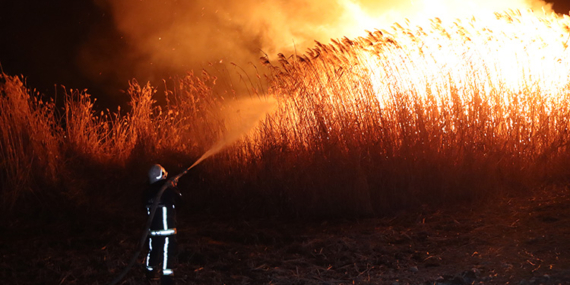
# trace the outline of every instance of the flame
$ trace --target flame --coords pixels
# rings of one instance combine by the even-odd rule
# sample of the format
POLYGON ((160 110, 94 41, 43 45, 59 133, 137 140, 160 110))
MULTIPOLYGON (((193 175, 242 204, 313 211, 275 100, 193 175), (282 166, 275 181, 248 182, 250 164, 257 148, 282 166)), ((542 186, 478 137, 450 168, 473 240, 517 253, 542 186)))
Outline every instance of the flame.
POLYGON ((413 0, 409 2, 365 0, 337 0, 336 3, 342 12, 334 22, 325 24, 327 28, 321 29, 322 34, 316 34, 314 39, 322 41, 343 36, 351 38, 366 36, 366 30, 372 31, 384 27, 388 27, 395 23, 406 19, 419 24, 427 24, 430 20, 436 17, 443 20, 453 20, 458 18, 475 17, 482 20, 494 18, 494 13, 510 10, 534 10, 543 13, 553 13, 552 4, 539 0, 532 1, 524 0, 508 0, 504 1, 488 0, 481 0, 477 1, 469 0, 460 1, 456 0, 413 0))
MULTIPOLYGON (((515 94, 520 93, 533 94, 540 93, 548 99, 560 98, 559 93, 567 86, 570 75, 570 50, 568 50, 570 25, 569 16, 559 17, 554 15, 539 17, 530 12, 513 11, 508 13, 497 13, 494 19, 481 20, 475 17, 469 19, 444 22, 436 17, 428 28, 396 25, 390 32, 384 31, 384 37, 395 41, 397 45, 381 51, 374 45, 362 48, 361 53, 372 70, 370 75, 376 93, 381 101, 385 103, 386 98, 381 95, 389 92, 387 88, 418 94, 425 100, 429 94, 437 94, 441 98, 451 98, 453 89, 466 90, 474 90, 474 83, 479 95, 490 96, 499 88, 505 93, 515 94)), ((466 94, 466 100, 475 94, 466 94)), ((503 100, 506 107, 508 102, 503 100)))
POLYGON ((330 45, 319 45, 308 52, 309 57, 323 56, 336 61, 341 65, 349 61, 351 65, 363 67, 358 76, 369 78, 380 101, 384 106, 389 98, 382 95, 394 92, 418 94, 425 100, 429 94, 437 94, 441 98, 449 98, 453 88, 461 90, 473 89, 473 84, 477 85, 477 90, 488 96, 500 86, 503 91, 510 93, 541 93, 553 99, 567 85, 570 74, 570 34, 570 17, 551 14, 538 17, 532 12, 511 11, 503 13, 495 13, 494 18, 482 20, 474 17, 452 21, 445 21, 439 18, 432 19, 429 26, 414 26, 408 21, 402 25, 397 23, 389 30, 378 30, 366 37, 361 37, 354 40, 345 39, 330 45), (336 53, 331 56, 322 55, 331 52, 336 53))
POLYGON ((430 114, 434 130, 450 131, 478 124, 491 124, 494 133, 489 136, 503 136, 506 141, 512 133, 524 129, 525 140, 532 141, 535 133, 545 124, 558 124, 555 112, 564 112, 570 92, 570 17, 553 14, 536 15, 533 11, 513 11, 495 14, 492 19, 472 17, 454 20, 432 19, 428 25, 416 25, 408 21, 394 24, 390 29, 371 32, 364 38, 334 40, 329 44, 318 43, 303 56, 280 59, 281 71, 275 75, 273 91, 280 97, 281 122, 290 132, 319 134, 320 131, 343 134, 353 128, 363 128, 362 123, 379 124, 379 119, 413 125, 414 118, 398 118, 400 110, 424 109, 430 114), (457 112, 451 117, 444 112, 457 112))

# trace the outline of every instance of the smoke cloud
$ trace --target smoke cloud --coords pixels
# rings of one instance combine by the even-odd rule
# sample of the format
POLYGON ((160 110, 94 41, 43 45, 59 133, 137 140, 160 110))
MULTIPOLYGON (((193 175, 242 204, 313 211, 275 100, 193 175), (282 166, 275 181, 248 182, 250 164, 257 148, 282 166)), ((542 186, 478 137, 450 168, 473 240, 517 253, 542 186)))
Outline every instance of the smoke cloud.
POLYGON ((502 11, 508 9, 529 9, 551 11, 551 5, 541 0, 507 0, 503 1, 489 0, 413 0, 409 1, 367 0, 330 0, 326 1, 304 0, 244 0, 240 1, 226 0, 211 1, 207 0, 93 0, 104 10, 111 14, 116 34, 94 31, 93 36, 80 54, 80 61, 90 76, 111 82, 125 78, 136 78, 142 81, 150 80, 156 82, 171 75, 183 73, 192 70, 221 68, 226 63, 233 62, 244 69, 251 63, 258 65, 259 56, 266 54, 273 58, 279 53, 288 54, 296 53, 301 54, 314 45, 314 40, 326 42, 333 38, 364 36, 366 30, 389 28, 393 23, 411 19, 449 16, 454 18, 468 16, 478 12, 502 11))

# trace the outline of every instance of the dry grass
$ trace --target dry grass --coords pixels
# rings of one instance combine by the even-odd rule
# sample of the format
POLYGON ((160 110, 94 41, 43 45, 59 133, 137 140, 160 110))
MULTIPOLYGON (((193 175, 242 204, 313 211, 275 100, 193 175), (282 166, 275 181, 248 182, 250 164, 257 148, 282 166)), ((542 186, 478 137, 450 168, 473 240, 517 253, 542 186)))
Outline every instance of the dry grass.
POLYGON ((60 162, 61 156, 58 139, 56 134, 60 129, 56 122, 54 115, 54 102, 44 102, 41 97, 25 88, 20 78, 0 74, 0 125, 2 129, 0 133, 0 162, 2 166, 0 173, 2 183, 1 192, 4 210, 12 211, 21 197, 25 197, 29 200, 39 200, 46 194, 40 189, 46 184, 57 184, 61 178, 59 174, 61 167, 60 162))
MULTIPOLYGON (((566 182, 568 175, 570 109, 568 105, 570 85, 569 19, 551 16, 540 19, 530 14, 512 12, 498 15, 494 21, 466 20, 447 24, 435 18, 429 27, 394 26, 391 31, 372 31, 367 38, 335 40, 329 45, 319 44, 302 56, 280 56, 277 67, 264 57, 271 72, 264 75, 268 87, 264 89, 247 82, 251 97, 270 96, 278 100, 278 107, 253 133, 202 164, 187 182, 192 188, 191 207, 216 211, 246 211, 300 215, 383 215, 404 209, 472 203, 505 194, 516 194, 544 183, 566 182)), ((95 112, 93 99, 84 92, 68 90, 63 115, 57 116, 52 103, 44 104, 15 77, 3 75, 2 92, 2 153, 2 193, 4 204, 14 206, 27 193, 44 191, 45 185, 55 188, 70 177, 80 186, 66 194, 80 197, 79 192, 116 191, 120 187, 133 188, 122 195, 132 197, 142 181, 147 165, 158 161, 174 171, 186 167, 208 150, 225 133, 227 124, 217 113, 235 96, 233 90, 223 93, 214 90, 216 78, 205 72, 198 76, 193 74, 167 82, 166 104, 161 107, 155 103, 153 87, 132 82, 128 91, 131 110, 95 112), (97 177, 111 177, 111 182, 102 183, 97 177), (118 180, 130 181, 116 186, 118 180)))
MULTIPOLYGON (((277 66, 269 64, 274 72, 269 76, 270 92, 279 99, 280 107, 251 140, 244 142, 238 149, 252 149, 246 158, 233 160, 244 171, 238 176, 247 177, 252 165, 260 165, 256 177, 265 177, 264 194, 273 197, 285 197, 300 211, 342 215, 351 214, 381 214, 408 207, 420 207, 425 204, 443 206, 490 198, 503 193, 520 193, 546 182, 565 181, 568 176, 568 147, 570 52, 567 48, 570 29, 570 20, 567 16, 538 18, 530 13, 511 12, 497 15, 492 21, 474 19, 445 23, 438 19, 432 20, 430 28, 396 25, 389 31, 371 32, 368 37, 351 40, 346 38, 326 45, 320 43, 303 56, 280 56, 277 66)), ((250 183, 257 185, 253 177, 250 183)))

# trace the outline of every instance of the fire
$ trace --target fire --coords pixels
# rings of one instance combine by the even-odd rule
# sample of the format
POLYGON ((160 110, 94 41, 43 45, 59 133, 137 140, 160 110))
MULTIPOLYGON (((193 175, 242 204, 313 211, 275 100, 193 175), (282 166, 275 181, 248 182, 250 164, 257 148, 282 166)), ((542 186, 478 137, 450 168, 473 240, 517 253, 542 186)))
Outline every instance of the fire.
MULTIPOLYGON (((469 19, 445 22, 437 18, 431 22, 431 26, 427 28, 396 25, 389 31, 378 32, 359 41, 370 41, 372 45, 362 45, 358 52, 365 60, 370 69, 370 77, 379 100, 385 104, 386 98, 382 95, 394 90, 418 94, 425 100, 429 94, 437 94, 441 99, 450 97, 454 88, 461 91, 476 90, 480 95, 489 96, 499 90, 504 93, 540 93, 550 100, 560 98, 559 93, 567 86, 570 75, 570 51, 568 47, 570 21, 568 16, 560 17, 554 15, 538 17, 531 13, 510 12, 501 14, 497 13, 493 20, 482 21, 474 17, 469 19), (390 40, 394 44, 385 44, 390 40)), ((475 94, 464 94, 466 100, 475 94)))
MULTIPOLYGON (((178 1, 100 0, 98 4, 111 11, 117 30, 124 38, 126 46, 124 51, 118 52, 111 46, 87 44, 84 53, 91 56, 81 59, 88 74, 103 69, 109 74, 116 73, 119 78, 124 78, 124 74, 129 74, 125 81, 133 77, 145 82, 149 78, 169 77, 173 74, 184 74, 190 70, 200 70, 213 64, 233 62, 244 68, 263 51, 272 59, 276 58, 278 53, 291 54, 302 54, 314 45, 314 41, 327 42, 332 38, 348 37, 352 39, 367 35, 365 31, 390 27, 395 22, 401 22, 407 19, 415 23, 424 22, 437 17, 445 21, 472 16, 482 19, 493 16, 493 12, 514 9, 526 10, 530 8, 540 13, 551 12, 551 6, 540 0, 417 0, 398 1, 378 0, 350 0, 316 1, 312 0, 266 1, 247 0, 239 1, 222 0, 214 1, 178 1), (101 52, 104 47, 110 48, 105 52, 101 52), (130 70, 117 69, 124 66, 130 70), (159 70, 164 74, 156 74, 159 70)), ((106 38, 94 38, 91 42, 106 42, 106 38)), ((100 79, 98 72, 93 75, 100 79)))
POLYGON ((513 128, 513 122, 530 123, 528 133, 543 122, 534 120, 538 114, 546 119, 567 98, 569 71, 568 39, 570 34, 568 17, 550 14, 550 6, 539 0, 480 1, 424 0, 400 1, 352 0, 320 1, 242 1, 167 1, 170 5, 148 1, 121 0, 110 2, 119 29, 131 41, 134 53, 180 71, 203 65, 196 61, 220 62, 220 56, 245 68, 260 49, 270 55, 263 62, 273 62, 279 51, 292 56, 280 55, 281 68, 269 76, 267 93, 277 96, 279 107, 271 119, 274 129, 265 128, 267 137, 285 145, 308 147, 316 139, 333 138, 335 133, 339 140, 363 141, 362 146, 381 135, 393 142, 402 142, 401 134, 408 130, 395 131, 387 136, 383 132, 387 129, 418 123, 412 134, 425 133, 422 124, 431 124, 432 138, 442 134, 437 131, 459 129, 484 122, 493 126, 486 137, 497 137, 513 128), (331 37, 333 42, 306 49, 315 39, 328 42, 331 37), (211 32, 211 26, 217 27, 215 38, 211 32), (526 12, 528 8, 534 8, 534 12, 526 12), (509 12, 493 13, 513 9, 509 12))
MULTIPOLYGON (((439 100, 447 101, 455 90, 468 93, 463 99, 473 96, 472 92, 476 90, 480 96, 490 96, 497 91, 508 93, 540 93, 546 98, 554 100, 567 85, 570 77, 570 17, 553 15, 538 17, 531 12, 512 11, 504 13, 496 13, 493 19, 483 21, 475 17, 450 21, 444 21, 439 18, 432 19, 429 26, 414 26, 408 21, 404 25, 396 24, 389 30, 379 30, 354 40, 345 39, 337 41, 330 45, 320 44, 309 52, 303 61, 309 61, 313 58, 321 57, 339 68, 357 70, 353 76, 361 76, 370 80, 376 95, 384 107, 392 99, 385 94, 395 93, 414 93, 426 101, 430 94, 438 94, 439 100)), ((322 77, 328 76, 325 72, 322 77)))
POLYGON ((447 141, 447 148, 456 140, 463 141, 462 134, 456 133, 453 139, 449 138, 451 131, 479 126, 479 131, 472 130, 469 135, 481 140, 480 145, 495 144, 487 139, 500 139, 506 142, 528 146, 540 132, 547 141, 533 144, 537 149, 551 142, 559 133, 566 119, 557 116, 567 114, 566 103, 570 94, 570 17, 551 14, 541 16, 529 11, 512 11, 494 14, 492 20, 474 17, 452 20, 433 18, 428 25, 418 26, 409 21, 354 39, 344 38, 325 44, 319 43, 302 56, 280 57, 281 66, 275 74, 272 91, 280 98, 281 120, 278 125, 290 131, 289 137, 298 137, 300 141, 331 139, 336 136, 337 144, 345 144, 348 150, 355 139, 364 145, 389 128, 395 129, 393 141, 405 147, 406 131, 417 137, 416 144, 426 140, 447 141))
POLYGON ((415 23, 427 24, 432 18, 438 18, 447 21, 452 21, 458 18, 475 17, 482 20, 492 19, 495 13, 510 10, 521 10, 525 11, 531 9, 540 13, 552 13, 552 5, 540 0, 533 1, 523 0, 508 0, 504 1, 484 0, 477 1, 471 0, 460 1, 454 0, 415 0, 403 2, 399 2, 356 0, 337 0, 337 4, 342 12, 335 23, 328 23, 329 28, 324 36, 328 38, 336 38, 340 36, 346 36, 350 38, 355 38, 361 36, 366 36, 365 31, 370 31, 384 27, 388 27, 397 22, 407 19, 415 23))

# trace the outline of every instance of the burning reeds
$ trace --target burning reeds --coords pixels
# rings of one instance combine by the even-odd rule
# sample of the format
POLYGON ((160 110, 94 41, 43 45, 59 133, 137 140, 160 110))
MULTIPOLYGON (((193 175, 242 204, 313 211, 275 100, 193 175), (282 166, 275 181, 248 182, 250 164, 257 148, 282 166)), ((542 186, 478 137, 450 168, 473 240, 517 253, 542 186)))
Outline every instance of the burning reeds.
MULTIPOLYGON (((491 197, 506 191, 520 191, 548 182, 564 181, 568 174, 570 110, 568 106, 570 83, 569 17, 552 16, 540 18, 530 13, 510 12, 497 15, 493 21, 481 21, 475 18, 450 22, 435 19, 427 26, 395 25, 392 29, 372 32, 365 38, 335 40, 330 44, 319 43, 304 55, 280 56, 278 66, 272 66, 267 57, 262 60, 273 70, 266 76, 269 86, 262 94, 256 89, 252 94, 276 98, 277 107, 255 130, 205 164, 196 189, 208 190, 196 195, 193 206, 254 211, 325 215, 379 215, 426 204, 443 206, 491 197)), ((33 137, 43 142, 28 145, 34 152, 46 156, 41 172, 55 164, 71 173, 77 170, 70 164, 78 157, 87 157, 86 162, 101 165, 119 165, 126 169, 134 161, 145 163, 168 157, 172 164, 181 168, 208 151, 227 130, 226 119, 217 115, 234 96, 232 92, 221 94, 214 91, 215 78, 204 73, 176 79, 167 94, 167 105, 158 108, 153 100, 154 88, 133 82, 128 92, 131 96, 131 110, 125 113, 108 112, 96 117, 91 100, 86 94, 71 92, 66 101, 63 128, 53 114, 53 107, 44 108, 32 104, 34 96, 22 97, 20 103, 32 107, 25 117, 17 117, 22 108, 2 108, 3 131, 2 144, 2 159, 7 165, 3 188, 29 176, 19 164, 35 162, 16 140, 33 137), (42 130, 44 136, 32 135, 42 130), (19 134, 28 129, 31 134, 19 134)), ((2 86, 2 104, 7 104, 17 94, 29 94, 23 89, 10 89, 18 81, 6 75, 7 81, 2 86)), ((15 204, 16 196, 4 191, 8 201, 15 204)))

